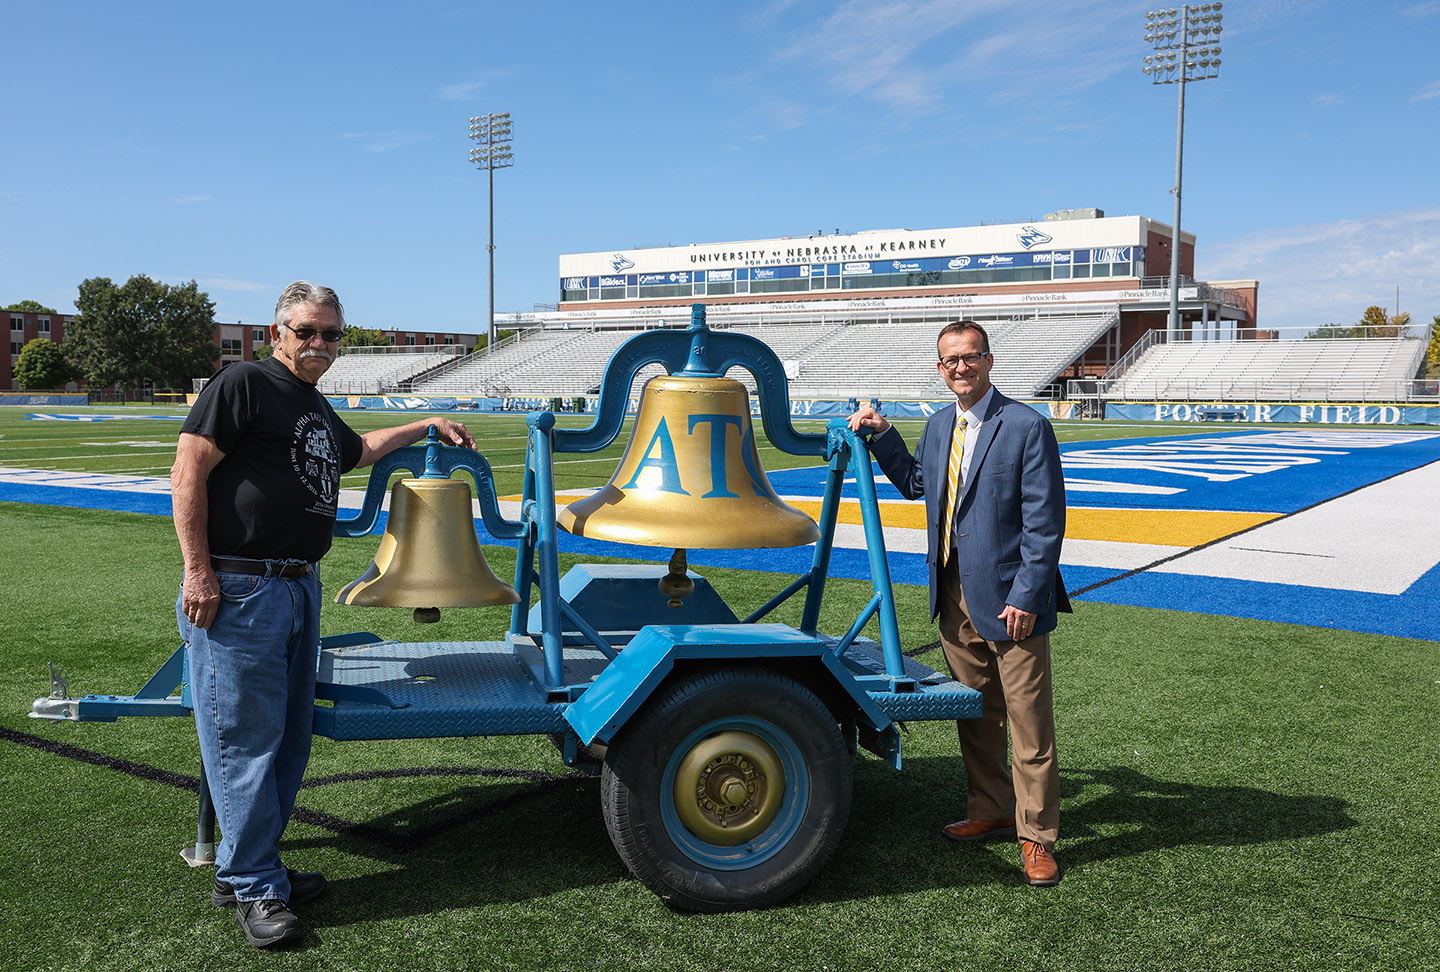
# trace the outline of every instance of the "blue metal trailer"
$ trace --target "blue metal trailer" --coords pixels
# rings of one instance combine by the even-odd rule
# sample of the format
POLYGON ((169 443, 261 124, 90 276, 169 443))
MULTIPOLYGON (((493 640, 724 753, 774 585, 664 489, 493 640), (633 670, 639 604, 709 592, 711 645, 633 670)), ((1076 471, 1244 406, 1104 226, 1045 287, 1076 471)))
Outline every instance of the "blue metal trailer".
MULTIPOLYGON (((615 848, 633 874, 672 906, 683 910, 718 911, 769 905, 794 894, 818 872, 840 841, 851 803, 851 759, 862 748, 901 768, 900 722, 979 717, 979 693, 903 655, 871 466, 864 442, 837 419, 821 434, 800 433, 792 426, 782 363, 766 345, 748 336, 709 331, 698 303, 688 330, 645 332, 620 347, 606 368, 597 416, 589 429, 559 429, 551 412, 530 413, 523 498, 517 521, 502 516, 489 464, 475 451, 442 446, 433 431, 426 444, 396 451, 375 464, 360 515, 337 523, 336 535, 356 538, 373 532, 391 476, 403 471, 429 479, 470 476, 488 533, 517 543, 516 592, 506 638, 488 642, 399 642, 363 632, 322 638, 319 650, 314 732, 338 740, 525 735, 548 735, 566 764, 600 773, 602 813, 615 848), (737 365, 754 374, 768 438, 783 451, 824 460, 828 468, 811 568, 748 617, 738 618, 702 577, 688 573, 696 592, 678 603, 657 591, 664 567, 584 565, 558 576, 559 533, 553 477, 554 454, 599 451, 615 440, 625 419, 631 386, 641 367, 658 362, 674 376, 721 376, 737 365), (873 595, 845 633, 836 636, 817 630, 845 480, 853 475, 867 543, 873 595), (799 626, 766 621, 776 607, 804 592, 799 626), (873 619, 879 626, 879 642, 859 636, 873 619)), ((183 645, 135 696, 66 697, 63 679, 53 679, 52 697, 35 700, 31 716, 52 720, 113 721, 119 716, 188 715, 192 711, 183 645)), ((202 784, 200 840, 186 855, 196 865, 213 855, 213 816, 202 784)))

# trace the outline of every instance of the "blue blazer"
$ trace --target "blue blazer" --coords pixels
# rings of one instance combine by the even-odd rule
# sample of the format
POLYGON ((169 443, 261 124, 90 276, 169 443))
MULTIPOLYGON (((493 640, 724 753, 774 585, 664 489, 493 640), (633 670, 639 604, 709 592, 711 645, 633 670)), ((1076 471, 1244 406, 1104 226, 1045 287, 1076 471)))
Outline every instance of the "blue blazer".
MULTIPOLYGON (((957 565, 972 623, 979 634, 989 642, 1009 639, 999 615, 1007 603, 1037 615, 1034 634, 1046 633, 1057 627, 1057 613, 1072 611, 1058 570, 1065 523, 1065 491, 1058 447, 1051 423, 1033 409, 996 392, 992 396, 972 448, 972 456, 955 523, 957 565)), ((930 417, 913 456, 895 428, 871 438, 869 446, 883 473, 905 498, 926 498, 929 573, 932 619, 938 614, 937 582, 942 499, 957 410, 946 407, 930 417)))

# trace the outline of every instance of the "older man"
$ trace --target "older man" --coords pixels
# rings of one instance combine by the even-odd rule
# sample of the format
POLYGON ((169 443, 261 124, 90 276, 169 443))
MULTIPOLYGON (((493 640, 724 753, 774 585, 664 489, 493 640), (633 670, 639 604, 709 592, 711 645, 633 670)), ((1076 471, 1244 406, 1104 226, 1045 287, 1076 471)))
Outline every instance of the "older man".
POLYGON ((438 417, 358 435, 341 420, 315 385, 334 360, 344 327, 344 310, 333 290, 301 280, 284 288, 269 332, 274 353, 264 361, 232 364, 206 385, 182 427, 171 475, 174 520, 185 564, 176 617, 188 650, 191 689, 202 760, 221 831, 212 901, 219 907, 236 907, 237 922, 256 948, 292 942, 303 933, 292 908, 324 891, 323 875, 289 870, 280 862, 279 841, 291 813, 309 756, 319 637, 320 587, 315 565, 330 547, 342 472, 372 463, 397 448, 420 439, 432 423, 449 442, 473 448, 474 440, 462 424, 438 417))
POLYGON ((1060 797, 1053 713, 1049 634, 1057 625, 1057 613, 1071 610, 1058 568, 1065 521, 1064 485, 1058 448, 1050 423, 1036 411, 999 393, 989 379, 994 360, 984 328, 970 320, 946 324, 937 339, 938 371, 956 398, 956 405, 933 413, 912 456, 901 436, 871 407, 860 408, 848 419, 852 429, 875 429, 869 446, 888 479, 908 498, 926 497, 932 619, 938 618, 940 641, 953 675, 983 695, 982 717, 959 722, 959 736, 968 776, 967 818, 943 827, 947 838, 968 841, 1018 834, 1025 875, 1031 885, 1053 885, 1061 879, 1053 851, 1058 832, 1060 797), (1013 757, 1007 760, 1007 725, 1013 757))

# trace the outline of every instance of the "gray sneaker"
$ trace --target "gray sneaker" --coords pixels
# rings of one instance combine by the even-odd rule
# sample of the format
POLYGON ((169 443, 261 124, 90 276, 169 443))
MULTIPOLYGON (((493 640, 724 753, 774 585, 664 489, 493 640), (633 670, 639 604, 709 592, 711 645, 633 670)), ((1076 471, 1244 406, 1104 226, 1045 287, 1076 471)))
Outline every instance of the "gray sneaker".
POLYGON ((264 899, 252 902, 239 902, 236 909, 236 921, 250 943, 258 949, 297 941, 302 935, 303 931, 298 918, 283 901, 276 899, 264 899))

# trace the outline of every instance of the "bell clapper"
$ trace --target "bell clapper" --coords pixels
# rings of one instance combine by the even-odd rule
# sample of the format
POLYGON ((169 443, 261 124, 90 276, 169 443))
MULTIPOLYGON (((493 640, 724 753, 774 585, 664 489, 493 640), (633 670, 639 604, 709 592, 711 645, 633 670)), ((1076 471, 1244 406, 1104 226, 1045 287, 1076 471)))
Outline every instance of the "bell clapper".
POLYGON ((685 548, 676 548, 668 564, 669 572, 661 578, 657 585, 661 593, 668 598, 668 606, 672 608, 682 607, 682 599, 694 592, 695 582, 688 577, 686 554, 685 548))
POLYGON ((413 618, 416 623, 434 623, 439 621, 441 617, 441 613, 438 607, 418 607, 414 609, 413 618))

